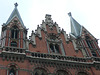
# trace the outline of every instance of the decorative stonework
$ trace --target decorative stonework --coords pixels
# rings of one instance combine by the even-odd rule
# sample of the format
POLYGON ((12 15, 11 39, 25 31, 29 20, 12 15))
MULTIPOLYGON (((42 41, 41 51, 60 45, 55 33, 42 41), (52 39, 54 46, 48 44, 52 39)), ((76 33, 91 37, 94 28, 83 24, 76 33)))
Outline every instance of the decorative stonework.
MULTIPOLYGON (((84 73, 85 75, 92 75, 90 73, 85 70, 82 69, 82 70, 78 70, 76 71, 75 75, 78 75, 78 73, 82 72, 81 73, 84 73)), ((79 74, 80 75, 80 74, 79 74)))
POLYGON ((0 74, 2 72, 8 75, 14 73, 12 74, 18 75, 22 74, 35 75, 68 75, 66 74, 71 75, 73 74, 78 75, 84 74, 88 75, 92 75, 93 71, 92 73, 92 69, 96 74, 99 73, 100 67, 100 50, 97 44, 97 39, 74 19, 70 12, 69 14, 71 21, 71 33, 70 35, 66 34, 66 32, 58 26, 58 24, 52 20, 51 15, 47 14, 46 13, 45 20, 46 21, 43 20, 41 25, 38 25, 36 30, 34 31, 32 31, 31 35, 28 40, 27 35, 27 30, 25 26, 17 9, 18 4, 16 3, 15 2, 15 7, 7 22, 2 25, 1 41, 0 52, 0 71, 1 69, 0 74), (87 39, 87 36, 91 37, 89 38, 91 39, 87 39), (92 48, 90 47, 93 46, 92 48))
POLYGON ((54 75, 59 75, 59 74, 64 75, 68 75, 66 74, 71 75, 72 75, 70 71, 67 70, 69 69, 64 68, 60 68, 60 67, 56 69, 55 69, 54 73, 56 74, 54 75), (63 74, 61 74, 61 73, 62 73, 63 74))

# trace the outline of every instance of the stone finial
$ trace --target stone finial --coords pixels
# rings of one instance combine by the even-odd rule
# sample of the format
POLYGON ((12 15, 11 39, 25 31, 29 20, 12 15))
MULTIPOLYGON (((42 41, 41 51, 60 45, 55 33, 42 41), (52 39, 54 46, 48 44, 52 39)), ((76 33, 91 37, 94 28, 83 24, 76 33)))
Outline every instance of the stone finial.
POLYGON ((14 5, 15 5, 16 8, 18 5, 17 1, 14 5))
POLYGON ((32 33, 34 33, 34 31, 32 29, 32 33))
POLYGON ((68 15, 71 16, 72 16, 71 12, 69 12, 68 15))
POLYGON ((44 23, 44 20, 42 20, 42 23, 44 23))
POLYGON ((51 16, 52 15, 46 14, 45 18, 51 18, 51 16))
POLYGON ((64 29, 62 28, 63 33, 64 31, 64 29))

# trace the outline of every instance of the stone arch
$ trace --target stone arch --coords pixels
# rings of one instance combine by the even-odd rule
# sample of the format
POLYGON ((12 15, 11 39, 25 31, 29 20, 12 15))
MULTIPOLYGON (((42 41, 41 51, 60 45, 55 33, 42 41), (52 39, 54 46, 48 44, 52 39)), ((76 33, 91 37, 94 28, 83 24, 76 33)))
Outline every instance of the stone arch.
POLYGON ((90 73, 85 70, 79 70, 77 71, 76 71, 75 75, 81 75, 83 72, 83 75, 92 75, 90 73))
POLYGON ((19 67, 17 64, 13 63, 9 63, 7 66, 8 69, 11 65, 14 65, 16 68, 17 70, 19 67))
POLYGON ((50 72, 47 68, 48 67, 37 65, 32 68, 32 72, 36 71, 34 70, 37 69, 44 69, 47 73, 51 73, 50 72))
POLYGON ((20 28, 20 24, 19 26, 20 22, 17 18, 16 16, 12 21, 12 24, 10 24, 10 28, 14 27, 12 26, 17 26, 19 30, 20 28))
POLYGON ((59 75, 57 73, 58 71, 65 72, 67 73, 65 74, 72 75, 70 71, 67 70, 69 69, 63 68, 58 68, 54 70, 55 75, 59 75))
POLYGON ((11 63, 7 65, 7 69, 8 67, 7 71, 7 75, 18 75, 18 68, 19 68, 17 64, 13 63, 11 63))

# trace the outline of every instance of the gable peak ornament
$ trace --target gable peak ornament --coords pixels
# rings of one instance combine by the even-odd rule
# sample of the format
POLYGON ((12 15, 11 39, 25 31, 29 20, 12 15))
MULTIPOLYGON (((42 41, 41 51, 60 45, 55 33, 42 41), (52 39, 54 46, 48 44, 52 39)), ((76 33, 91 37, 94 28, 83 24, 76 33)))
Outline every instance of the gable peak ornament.
POLYGON ((16 8, 18 5, 17 1, 14 5, 15 5, 16 8))

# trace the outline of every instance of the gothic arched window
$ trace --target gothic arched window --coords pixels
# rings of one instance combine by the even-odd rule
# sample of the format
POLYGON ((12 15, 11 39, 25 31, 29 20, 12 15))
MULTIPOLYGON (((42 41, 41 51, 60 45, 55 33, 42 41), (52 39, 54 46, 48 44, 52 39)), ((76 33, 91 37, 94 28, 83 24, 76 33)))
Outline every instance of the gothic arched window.
POLYGON ((59 49, 59 45, 57 44, 50 43, 49 47, 50 47, 51 52, 58 53, 60 53, 59 49))
POLYGON ((18 38, 18 27, 17 26, 13 26, 11 30, 11 38, 16 39, 18 38))
POLYGON ((92 39, 91 41, 90 37, 86 36, 86 42, 89 48, 92 49, 93 48, 92 39))
POLYGON ((55 44, 55 48, 58 54, 59 52, 60 54, 59 49, 59 45, 57 44, 55 44))
POLYGON ((37 68, 36 70, 35 68, 34 75, 47 75, 47 73, 44 69, 40 68, 37 68))
POLYGON ((67 72, 63 70, 58 70, 56 73, 56 75, 69 75, 68 72, 67 72))
POLYGON ((8 75, 16 75, 16 68, 13 64, 13 66, 10 66, 9 73, 8 75))
POLYGON ((54 50, 54 45, 52 44, 50 44, 50 49, 52 52, 56 52, 54 50))
POLYGON ((93 56, 97 56, 96 52, 95 51, 95 47, 93 43, 93 39, 92 41, 91 38, 88 36, 86 36, 86 42, 89 48, 90 49, 93 56))
POLYGON ((80 72, 76 75, 88 75, 88 74, 84 72, 80 72))
POLYGON ((38 75, 37 71, 35 74, 36 75, 38 75))

